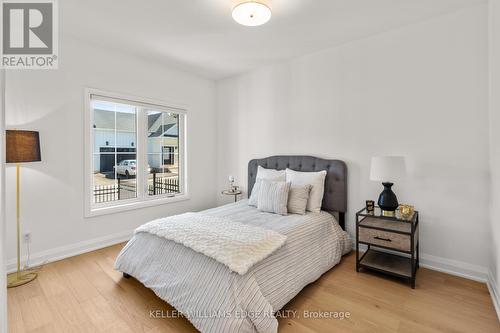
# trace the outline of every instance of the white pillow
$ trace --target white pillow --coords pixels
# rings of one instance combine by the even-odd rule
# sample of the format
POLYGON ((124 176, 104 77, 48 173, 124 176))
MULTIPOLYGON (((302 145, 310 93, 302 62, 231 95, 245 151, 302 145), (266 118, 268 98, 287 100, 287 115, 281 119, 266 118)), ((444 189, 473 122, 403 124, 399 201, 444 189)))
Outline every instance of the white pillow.
POLYGON ((310 184, 312 187, 307 204, 307 210, 313 212, 320 212, 321 209, 324 191, 324 184, 327 172, 325 170, 317 172, 300 172, 289 169, 286 169, 286 181, 291 182, 292 186, 301 186, 310 184))
POLYGON ((308 184, 303 186, 293 186, 290 188, 287 207, 288 213, 304 215, 306 212, 307 204, 312 186, 308 184))
POLYGON ((280 182, 265 180, 260 180, 260 186, 259 193, 258 204, 257 208, 261 211, 273 213, 281 215, 287 215, 287 205, 290 187, 290 182, 280 182))
POLYGON ((260 185, 260 181, 264 179, 274 181, 286 181, 286 175, 285 170, 265 169, 259 165, 257 170, 256 181, 253 187, 251 194, 249 198, 248 205, 257 207, 258 201, 260 185))

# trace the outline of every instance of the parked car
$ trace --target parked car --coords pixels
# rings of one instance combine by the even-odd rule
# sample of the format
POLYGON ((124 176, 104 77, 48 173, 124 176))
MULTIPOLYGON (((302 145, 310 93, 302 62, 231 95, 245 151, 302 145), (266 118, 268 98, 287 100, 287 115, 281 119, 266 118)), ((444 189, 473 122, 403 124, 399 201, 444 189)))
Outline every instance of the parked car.
MULTIPOLYGON (((119 165, 114 166, 117 175, 122 175, 127 177, 128 178, 131 176, 135 176, 136 174, 136 160, 122 160, 122 161, 117 164, 119 165)), ((150 173, 151 169, 148 164, 148 173, 150 173)))

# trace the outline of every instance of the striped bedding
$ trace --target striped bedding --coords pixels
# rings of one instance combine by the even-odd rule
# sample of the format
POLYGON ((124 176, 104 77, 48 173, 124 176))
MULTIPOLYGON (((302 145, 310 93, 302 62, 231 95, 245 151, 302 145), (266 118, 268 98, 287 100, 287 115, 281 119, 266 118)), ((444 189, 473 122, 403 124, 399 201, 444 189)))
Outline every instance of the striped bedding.
POLYGON ((254 207, 248 206, 247 199, 235 203, 202 212, 211 216, 228 217, 237 222, 259 226, 270 229, 287 236, 285 245, 268 257, 254 266, 243 276, 229 270, 226 266, 183 245, 146 233, 136 233, 119 255, 115 264, 115 268, 134 277, 186 316, 200 332, 257 332, 264 333, 277 331, 278 323, 273 314, 287 303, 308 284, 314 281, 340 261, 342 255, 350 251, 351 242, 347 233, 343 231, 331 215, 325 212, 283 216, 275 214, 261 212, 254 207))

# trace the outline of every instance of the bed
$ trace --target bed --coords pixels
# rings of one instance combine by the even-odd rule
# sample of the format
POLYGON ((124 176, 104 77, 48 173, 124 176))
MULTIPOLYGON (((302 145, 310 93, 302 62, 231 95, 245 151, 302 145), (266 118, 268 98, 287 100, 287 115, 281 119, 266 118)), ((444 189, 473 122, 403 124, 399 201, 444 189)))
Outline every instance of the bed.
POLYGON ((200 332, 277 332, 278 324, 274 314, 293 298, 308 284, 313 282, 339 262, 343 254, 348 253, 352 247, 350 238, 344 230, 344 214, 346 210, 346 189, 347 169, 344 162, 336 160, 327 160, 306 156, 274 156, 250 161, 248 168, 248 188, 250 193, 254 185, 258 165, 267 168, 282 169, 289 168, 298 171, 311 171, 326 170, 325 190, 321 212, 302 215, 291 214, 286 216, 262 212, 248 205, 247 200, 203 211, 204 216, 230 219, 235 222, 272 230, 286 237, 286 242, 266 258, 255 264, 244 274, 237 274, 222 263, 179 243, 147 233, 136 233, 116 258, 115 268, 127 276, 132 276, 149 288, 158 296, 184 314, 200 332))

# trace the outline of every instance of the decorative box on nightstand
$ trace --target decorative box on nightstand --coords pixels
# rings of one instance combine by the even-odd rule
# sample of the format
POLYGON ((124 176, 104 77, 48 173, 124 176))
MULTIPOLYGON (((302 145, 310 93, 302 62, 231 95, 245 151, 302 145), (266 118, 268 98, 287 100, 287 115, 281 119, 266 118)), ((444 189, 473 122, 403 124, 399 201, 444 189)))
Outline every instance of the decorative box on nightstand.
POLYGON ((418 235, 419 227, 419 215, 416 210, 411 217, 403 218, 398 209, 394 217, 383 216, 382 211, 378 206, 373 213, 368 213, 365 208, 356 213, 356 270, 359 271, 361 267, 392 275, 408 279, 413 289, 415 285, 416 272, 419 267, 419 239, 418 235), (364 253, 360 253, 359 248, 360 244, 366 245, 367 249, 364 253))

